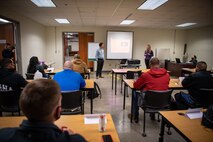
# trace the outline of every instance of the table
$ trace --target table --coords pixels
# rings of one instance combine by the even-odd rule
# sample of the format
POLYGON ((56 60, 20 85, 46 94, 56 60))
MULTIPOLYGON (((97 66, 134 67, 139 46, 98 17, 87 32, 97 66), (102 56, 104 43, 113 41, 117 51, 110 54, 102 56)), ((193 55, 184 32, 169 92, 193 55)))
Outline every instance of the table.
MULTIPOLYGON (((61 118, 54 123, 59 127, 66 126, 75 132, 81 134, 87 141, 92 142, 101 142, 102 140, 102 135, 105 135, 110 134, 113 140, 113 142, 120 142, 114 123, 110 114, 108 114, 106 115, 107 119, 106 130, 105 132, 99 132, 98 129, 98 124, 84 124, 84 115, 61 115, 61 118)), ((27 119, 23 116, 19 117, 0 117, 0 128, 7 127, 18 127, 20 123, 21 123, 23 119, 27 119)))
POLYGON ((140 64, 119 64, 119 68, 121 69, 125 67, 128 68, 138 68, 142 65, 140 64))
MULTIPOLYGON (((123 79, 125 85, 124 88, 124 92, 123 105, 123 109, 125 109, 125 105, 126 93, 125 88, 128 87, 132 90, 131 105, 131 118, 130 120, 132 124, 133 107, 133 94, 139 89, 135 89, 133 85, 134 81, 133 79, 123 79)), ((179 79, 170 79, 169 85, 169 89, 176 90, 183 89, 183 87, 181 83, 180 84, 179 79)))
POLYGON ((163 142, 163 140, 165 124, 167 124, 167 123, 175 129, 186 141, 191 142, 212 142, 213 140, 213 130, 205 127, 201 125, 201 118, 199 119, 190 119, 182 115, 177 114, 180 113, 184 113, 187 111, 185 110, 177 111, 161 111, 159 112, 162 117, 160 134, 159 141, 159 142, 163 142))
MULTIPOLYGON (((121 83, 122 83, 123 75, 127 74, 127 71, 139 71, 146 72, 150 69, 112 69, 112 89, 113 91, 114 82, 114 78, 115 80, 115 96, 117 92, 117 76, 118 74, 122 75, 121 83), (115 74, 115 77, 114 76, 115 74)), ((122 91, 122 86, 121 89, 122 91)))
MULTIPOLYGON (((94 80, 89 79, 85 79, 86 85, 85 87, 80 89, 80 90, 85 91, 91 91, 92 96, 93 95, 94 91, 94 80)), ((91 100, 91 110, 90 111, 92 115, 93 112, 93 100, 91 96, 90 102, 91 100)), ((33 81, 34 80, 27 80, 28 83, 29 81, 29 83, 33 81)))

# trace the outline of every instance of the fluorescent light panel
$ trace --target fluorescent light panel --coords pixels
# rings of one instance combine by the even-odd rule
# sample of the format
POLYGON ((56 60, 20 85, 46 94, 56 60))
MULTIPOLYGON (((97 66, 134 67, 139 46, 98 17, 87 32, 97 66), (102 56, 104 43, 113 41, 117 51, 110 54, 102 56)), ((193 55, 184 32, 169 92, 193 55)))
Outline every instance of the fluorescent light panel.
POLYGON ((197 24, 198 23, 182 23, 184 24, 176 25, 176 27, 185 27, 197 24))
POLYGON ((148 0, 144 2, 138 9, 145 10, 153 10, 157 8, 168 1, 169 0, 148 0))
POLYGON ((0 21, 5 23, 9 23, 10 21, 0 18, 0 21))
POLYGON ((56 5, 50 0, 30 0, 39 7, 56 7, 56 5))
POLYGON ((55 19, 58 23, 63 24, 69 24, 70 22, 66 19, 55 19))
POLYGON ((124 25, 129 25, 135 22, 135 20, 124 20, 119 24, 124 25))

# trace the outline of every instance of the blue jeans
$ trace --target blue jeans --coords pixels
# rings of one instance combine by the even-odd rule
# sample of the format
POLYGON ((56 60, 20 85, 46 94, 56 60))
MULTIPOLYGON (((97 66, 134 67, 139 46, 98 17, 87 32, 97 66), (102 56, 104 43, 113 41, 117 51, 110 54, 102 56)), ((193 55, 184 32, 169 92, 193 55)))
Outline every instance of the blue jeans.
POLYGON ((139 114, 139 104, 141 104, 143 103, 138 101, 140 100, 141 102, 144 96, 144 93, 140 94, 142 93, 136 92, 133 94, 133 112, 134 118, 138 118, 139 114), (143 97, 141 98, 139 100, 139 97, 143 97))
POLYGON ((175 98, 178 110, 179 109, 187 109, 194 106, 195 103, 190 94, 186 94, 186 93, 181 92, 176 94, 175 93, 175 98))

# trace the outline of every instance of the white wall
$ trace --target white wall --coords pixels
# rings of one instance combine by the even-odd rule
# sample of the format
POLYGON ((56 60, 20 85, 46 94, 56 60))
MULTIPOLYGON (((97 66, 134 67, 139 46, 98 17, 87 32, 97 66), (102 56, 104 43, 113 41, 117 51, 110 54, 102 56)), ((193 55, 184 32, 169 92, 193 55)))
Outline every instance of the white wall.
POLYGON ((213 66, 213 26, 211 26, 207 27, 194 29, 187 31, 187 38, 188 36, 187 43, 187 51, 189 55, 189 59, 188 57, 189 61, 190 59, 193 55, 196 55, 198 61, 206 61, 208 66, 208 69, 211 69, 213 66))
POLYGON ((16 13, 8 11, 8 10, 5 11, 1 9, 0 11, 1 15, 2 15, 11 19, 18 21, 20 24, 21 43, 21 55, 17 55, 20 56, 21 56, 22 62, 22 70, 23 76, 26 73, 29 60, 32 56, 39 56, 37 57, 41 60, 45 60, 46 53, 46 49, 45 45, 46 41, 45 36, 45 26, 42 25, 26 17, 19 15, 16 14, 16 13))
MULTIPOLYGON (((142 67, 145 68, 144 59, 144 49, 145 51, 147 43, 151 44, 153 51, 155 51, 155 48, 170 48, 170 56, 173 61, 175 57, 179 57, 182 58, 184 44, 186 43, 186 32, 180 30, 176 31, 176 35, 175 50, 174 47, 174 30, 154 29, 133 28, 121 27, 89 27, 65 26, 63 27, 47 27, 46 30, 46 45, 47 51, 46 58, 47 56, 47 61, 53 61, 57 63, 53 66, 56 68, 61 68, 63 64, 63 45, 62 32, 94 32, 95 34, 95 42, 104 42, 106 45, 106 40, 107 30, 134 31, 134 37, 133 58, 136 59, 140 59, 142 62, 142 67), (175 51, 174 53, 173 55, 173 51, 175 51)), ((104 70, 110 70, 113 68, 117 67, 119 61, 111 60, 105 60, 104 70)))

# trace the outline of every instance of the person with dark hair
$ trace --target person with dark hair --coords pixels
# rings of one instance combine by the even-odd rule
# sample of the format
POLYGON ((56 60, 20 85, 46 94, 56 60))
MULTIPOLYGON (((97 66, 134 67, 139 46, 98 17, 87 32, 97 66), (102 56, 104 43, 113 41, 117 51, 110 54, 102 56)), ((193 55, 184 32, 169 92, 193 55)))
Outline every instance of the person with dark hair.
MULTIPOLYGON (((202 107, 203 103, 199 101, 203 100, 202 96, 202 92, 199 90, 202 88, 213 89, 213 76, 208 72, 207 71, 207 66, 206 62, 202 61, 201 61, 197 63, 196 68, 196 72, 189 75, 190 76, 185 77, 183 81, 182 82, 183 87, 187 89, 189 93, 189 94, 182 92, 175 94, 175 100, 177 105, 177 109, 187 109, 191 107, 195 107, 197 106, 202 107)), ((204 101, 205 103, 205 100, 204 101)))
POLYGON ((192 62, 195 67, 197 64, 197 57, 198 56, 194 55, 189 62, 192 62))
MULTIPOLYGON (((139 89, 143 91, 142 92, 149 90, 156 90, 161 91, 168 90, 170 78, 169 74, 168 74, 166 69, 162 68, 160 68, 160 62, 158 58, 152 57, 149 63, 150 69, 150 70, 144 73, 135 81, 133 85, 135 89, 139 89)), ((139 111, 138 102, 138 93, 134 93, 136 94, 133 94, 133 107, 134 119, 137 124, 138 122, 139 111)), ((151 118, 153 121, 155 118, 154 114, 150 114, 151 118)), ((143 94, 144 96, 144 93, 143 94)))
POLYGON ((153 51, 151 49, 151 45, 149 44, 148 43, 147 48, 144 53, 145 59, 145 64, 147 69, 151 68, 149 66, 149 62, 150 60, 153 56, 153 51))
POLYGON ((74 56, 74 60, 72 60, 73 67, 73 71, 81 73, 81 74, 88 73, 88 69, 86 63, 82 60, 80 59, 80 55, 79 54, 75 54, 74 56))
POLYGON ((39 63, 38 57, 34 56, 30 58, 29 63, 27 70, 27 73, 34 74, 37 70, 42 73, 43 77, 47 77, 49 76, 45 74, 43 66, 39 63))
POLYGON ((102 71, 104 63, 104 51, 103 47, 104 49, 104 45, 101 41, 101 43, 99 43, 99 47, 96 51, 96 55, 95 55, 97 63, 96 78, 96 79, 100 78, 104 78, 102 75, 102 71))
POLYGON ((18 94, 20 94, 22 89, 27 83, 27 81, 19 74, 15 72, 15 66, 12 59, 6 58, 5 58, 1 60, 0 63, 1 68, 0 69, 0 91, 14 91, 18 94))
POLYGON ((2 52, 2 57, 5 58, 14 59, 14 53, 15 55, 14 51, 15 47, 13 45, 12 47, 10 43, 6 43, 4 50, 2 52))
POLYGON ((24 89, 21 94, 19 102, 20 107, 24 114, 27 118, 27 120, 23 120, 19 127, 13 128, 6 128, 0 129, 0 136, 1 142, 30 142, 34 141, 45 142, 87 142, 81 135, 77 134, 73 134, 73 132, 69 129, 59 128, 53 123, 60 118, 61 108, 61 99, 62 99, 60 91, 58 84, 54 81, 49 79, 38 79, 28 84, 24 89))

